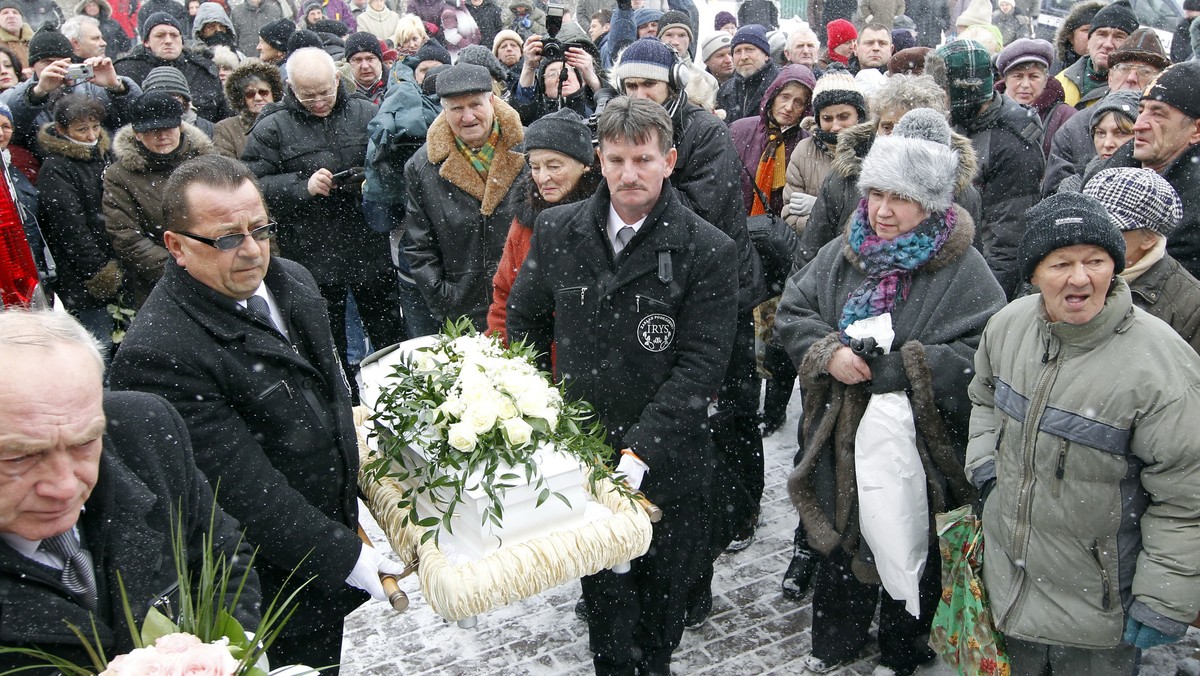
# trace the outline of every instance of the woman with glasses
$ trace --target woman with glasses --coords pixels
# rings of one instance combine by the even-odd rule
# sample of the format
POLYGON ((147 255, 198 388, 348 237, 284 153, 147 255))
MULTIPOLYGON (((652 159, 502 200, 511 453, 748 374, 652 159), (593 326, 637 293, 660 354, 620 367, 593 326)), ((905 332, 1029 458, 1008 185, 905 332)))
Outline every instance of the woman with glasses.
POLYGON ((212 142, 199 129, 182 121, 183 108, 173 97, 161 92, 150 92, 142 96, 133 106, 131 124, 119 130, 113 142, 114 160, 103 176, 103 209, 105 226, 123 271, 126 285, 132 294, 134 307, 140 307, 163 272, 168 256, 162 237, 166 225, 163 216, 163 188, 172 172, 188 159, 215 152, 212 142))
POLYGON ((103 187, 102 175, 111 160, 111 139, 102 125, 106 111, 101 103, 84 95, 74 94, 61 98, 54 108, 54 121, 44 125, 38 133, 38 142, 44 159, 39 176, 38 219, 58 269, 54 290, 67 308, 103 344, 110 345, 113 322, 106 305, 115 299, 121 289, 122 271, 105 230, 101 202, 103 187))
POLYGON ((267 104, 281 100, 284 91, 278 67, 256 60, 248 60, 232 72, 225 82, 225 93, 231 107, 237 113, 235 117, 225 119, 215 124, 213 140, 217 153, 235 159, 240 159, 252 126, 258 115, 267 104))

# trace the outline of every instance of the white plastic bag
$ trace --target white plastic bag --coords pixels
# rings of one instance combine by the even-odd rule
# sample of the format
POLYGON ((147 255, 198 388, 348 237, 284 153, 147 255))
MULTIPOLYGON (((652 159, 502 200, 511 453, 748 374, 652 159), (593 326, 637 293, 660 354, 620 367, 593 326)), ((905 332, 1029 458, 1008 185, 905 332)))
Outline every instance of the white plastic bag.
MULTIPOLYGON (((919 583, 928 554, 928 500, 925 474, 916 447, 916 431, 909 399, 903 392, 872 395, 858 427, 855 442, 855 462, 861 534, 873 552, 875 564, 884 588, 892 598, 905 603, 906 610, 915 617, 919 616, 919 583)), ((845 332, 852 338, 873 337, 886 354, 894 339, 890 312, 853 323, 845 332)))

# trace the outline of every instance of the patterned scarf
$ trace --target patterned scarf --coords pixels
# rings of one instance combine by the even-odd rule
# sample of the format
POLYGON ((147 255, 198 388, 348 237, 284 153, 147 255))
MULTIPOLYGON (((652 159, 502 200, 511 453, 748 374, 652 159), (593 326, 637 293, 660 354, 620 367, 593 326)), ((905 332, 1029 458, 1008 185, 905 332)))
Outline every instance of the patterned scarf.
POLYGON ((839 321, 840 339, 845 344, 850 344, 845 329, 856 321, 890 312, 894 309, 898 298, 906 298, 910 290, 913 273, 936 256, 956 226, 956 215, 953 209, 943 214, 931 214, 917 228, 890 241, 876 236, 868 220, 868 199, 862 198, 852 218, 849 235, 849 245, 861 258, 867 274, 862 284, 849 295, 839 321))
POLYGON ((485 145, 477 150, 472 149, 455 135, 455 144, 458 149, 485 182, 501 135, 498 120, 494 120, 491 133, 485 145))
MULTIPOLYGON (((786 147, 782 129, 773 121, 769 121, 768 126, 768 139, 756 171, 755 183, 769 201, 774 191, 782 188, 786 182, 786 170, 787 166, 786 147)), ((769 205, 764 205, 756 192, 753 198, 750 216, 768 214, 769 205)))

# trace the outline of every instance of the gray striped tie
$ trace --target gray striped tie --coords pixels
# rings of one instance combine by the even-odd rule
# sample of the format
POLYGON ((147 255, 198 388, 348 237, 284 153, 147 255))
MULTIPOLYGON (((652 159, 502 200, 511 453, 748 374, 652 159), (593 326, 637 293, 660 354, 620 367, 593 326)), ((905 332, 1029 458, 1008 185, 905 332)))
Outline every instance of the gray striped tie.
POLYGON ((279 328, 275 323, 272 318, 268 303, 263 297, 255 295, 247 298, 247 306, 250 312, 263 323, 279 332, 279 328))
POLYGON ((617 247, 614 253, 619 254, 629 243, 637 233, 632 226, 623 226, 616 234, 617 247))
POLYGON ((82 549, 72 530, 67 532, 42 540, 41 547, 61 557, 65 563, 61 578, 61 582, 68 592, 79 598, 85 606, 91 610, 95 610, 97 603, 97 589, 90 554, 82 549))

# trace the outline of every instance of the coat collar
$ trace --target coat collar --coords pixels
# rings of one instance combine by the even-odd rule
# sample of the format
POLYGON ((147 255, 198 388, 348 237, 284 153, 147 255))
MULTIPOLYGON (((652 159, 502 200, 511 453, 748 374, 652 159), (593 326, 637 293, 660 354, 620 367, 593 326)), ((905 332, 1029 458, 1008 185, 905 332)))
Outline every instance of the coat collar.
POLYGON ((38 133, 38 144, 47 155, 59 155, 71 160, 80 161, 102 160, 107 156, 112 144, 111 139, 107 131, 101 127, 99 139, 96 146, 86 146, 73 142, 57 133, 54 122, 50 122, 42 126, 38 133))
POLYGON ((440 114, 430 126, 427 135, 427 151, 430 162, 440 166, 438 175, 481 202, 481 215, 490 216, 500 206, 513 183, 525 167, 525 156, 512 149, 523 141, 523 130, 518 113, 501 99, 493 97, 493 102, 496 118, 500 124, 501 137, 491 165, 486 183, 456 148, 454 135, 445 119, 444 113, 440 114))
MULTIPOLYGON (((146 173, 155 170, 151 158, 147 155, 148 151, 138 143, 131 125, 127 125, 118 131, 113 141, 114 163, 134 173, 146 173)), ((190 159, 215 152, 212 142, 203 131, 184 121, 181 125, 181 145, 185 146, 179 156, 175 167, 190 159)))

